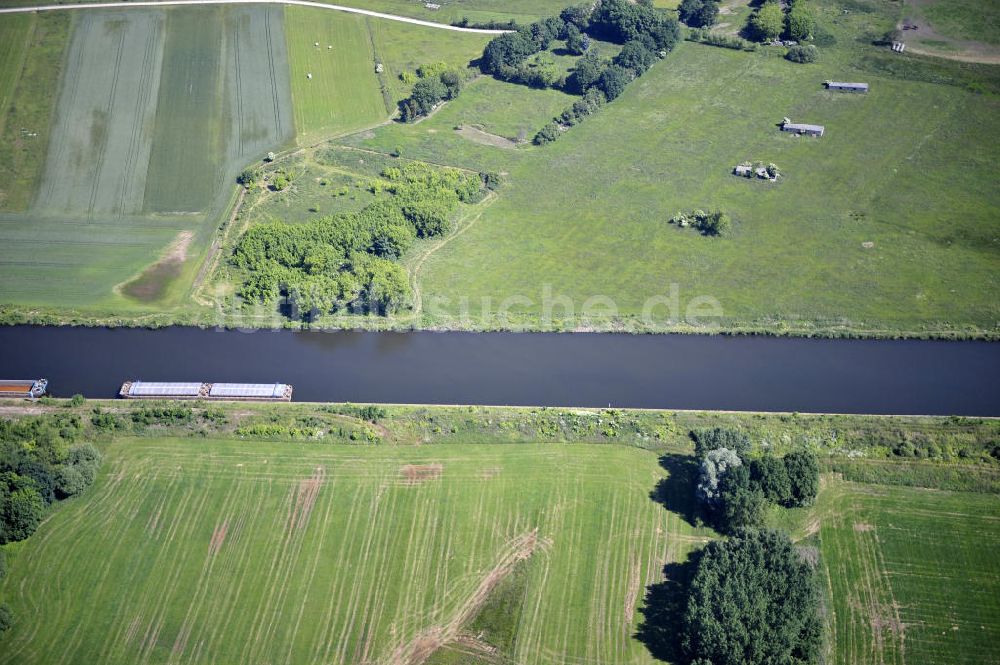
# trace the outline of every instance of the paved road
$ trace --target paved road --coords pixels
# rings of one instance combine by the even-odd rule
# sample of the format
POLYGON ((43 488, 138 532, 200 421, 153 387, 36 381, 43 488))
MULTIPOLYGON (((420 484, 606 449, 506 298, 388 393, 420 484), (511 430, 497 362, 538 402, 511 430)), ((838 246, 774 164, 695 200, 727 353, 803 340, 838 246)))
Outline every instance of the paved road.
POLYGON ((341 6, 306 0, 157 0, 153 1, 125 2, 107 2, 33 6, 27 7, 0 8, 0 14, 92 8, 107 8, 122 9, 132 7, 148 7, 192 5, 249 4, 277 4, 303 6, 357 14, 450 31, 483 34, 500 34, 508 31, 457 27, 440 23, 357 8, 341 6))

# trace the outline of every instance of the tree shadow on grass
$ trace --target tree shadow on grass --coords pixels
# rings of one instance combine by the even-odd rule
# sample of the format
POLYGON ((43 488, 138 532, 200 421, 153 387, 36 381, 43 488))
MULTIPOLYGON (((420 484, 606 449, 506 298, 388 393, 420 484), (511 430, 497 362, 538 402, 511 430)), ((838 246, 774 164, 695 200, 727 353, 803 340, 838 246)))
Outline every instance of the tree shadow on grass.
POLYGON ((645 645, 650 654, 655 658, 677 665, 684 665, 690 662, 683 649, 684 616, 691 580, 696 569, 701 550, 690 552, 685 562, 669 563, 663 569, 664 581, 647 586, 643 607, 639 610, 643 618, 634 637, 645 645))
POLYGON ((699 465, 694 457, 688 455, 668 454, 660 456, 659 463, 669 474, 658 481, 655 487, 650 493, 650 498, 672 512, 676 513, 691 526, 700 526, 706 519, 696 498, 695 492, 699 473, 699 465))

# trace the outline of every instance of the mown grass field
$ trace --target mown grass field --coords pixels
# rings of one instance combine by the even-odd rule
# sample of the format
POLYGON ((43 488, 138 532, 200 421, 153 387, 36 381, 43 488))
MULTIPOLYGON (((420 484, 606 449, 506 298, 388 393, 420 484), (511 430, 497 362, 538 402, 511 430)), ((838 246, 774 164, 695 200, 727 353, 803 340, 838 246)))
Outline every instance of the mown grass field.
POLYGON ((973 40, 995 45, 1000 43, 1000 3, 990 0, 985 1, 973 0, 933 0, 929 2, 915 2, 911 1, 907 4, 912 6, 908 11, 916 11, 925 17, 934 27, 937 32, 952 38, 973 40))
POLYGON ((444 62, 453 67, 462 68, 469 66, 471 62, 478 59, 490 37, 486 35, 463 33, 443 33, 437 30, 393 21, 366 19, 366 25, 377 58, 384 66, 384 71, 380 78, 394 104, 409 96, 413 86, 400 81, 400 75, 406 72, 414 73, 420 65, 444 62))
POLYGON ((699 540, 694 529, 649 499, 648 492, 663 474, 653 453, 620 447, 449 445, 415 448, 357 448, 276 442, 165 440, 123 440, 110 446, 100 480, 85 500, 66 505, 20 550, 2 590, 21 620, 4 642, 0 663, 131 662, 329 662, 333 663, 396 662, 436 634, 453 639, 461 633, 459 618, 487 580, 516 552, 525 557, 526 584, 513 659, 520 663, 653 662, 641 644, 633 639, 635 605, 666 559, 682 556, 699 540))
POLYGON ((292 91, 299 144, 314 144, 326 137, 342 134, 376 124, 389 116, 390 112, 383 98, 375 71, 375 59, 364 16, 300 7, 289 7, 286 11, 286 28, 290 62, 292 91))
POLYGON ((34 26, 34 16, 27 14, 6 17, 0 21, 0 75, 0 133, 2 133, 6 119, 6 111, 13 99, 31 40, 30 39, 34 26))
POLYGON ((35 196, 43 167, 53 114, 70 31, 70 16, 61 12, 37 15, 0 17, 0 25, 4 32, 4 52, 0 61, 3 71, 0 113, 0 211, 22 211, 28 208, 35 196))
MULTIPOLYGON (((896 19, 881 3, 862 2, 864 10, 844 14, 841 2, 818 2, 825 45, 818 64, 795 65, 766 50, 750 54, 685 42, 597 116, 570 130, 552 146, 514 151, 476 145, 451 131, 463 108, 490 107, 488 89, 472 87, 454 104, 416 126, 389 126, 357 144, 388 152, 400 146, 407 156, 510 173, 500 199, 472 226, 425 261, 419 278, 425 298, 440 302, 423 325, 479 328, 541 326, 543 291, 571 299, 577 316, 564 316, 558 305, 553 328, 672 329, 662 312, 649 327, 638 320, 649 297, 669 295, 672 283, 678 285, 682 306, 698 295, 716 298, 723 309, 722 327, 746 330, 915 334, 973 331, 994 333, 1000 319, 996 223, 1000 210, 993 174, 997 112, 993 70, 917 58, 891 58, 868 43, 896 19), (737 220, 733 238, 713 240, 666 224, 677 211, 721 208, 737 220), (745 158, 774 161, 785 177, 774 185, 735 178, 730 169, 745 158), (826 125, 826 137, 804 140, 781 134, 775 126, 784 118, 826 125), (822 89, 827 78, 870 81, 873 91, 867 96, 836 95, 822 89), (495 305, 514 295, 532 299, 514 301, 507 316, 475 317, 484 298, 495 305), (585 301, 596 295, 612 300, 618 313, 579 316, 585 301), (473 305, 472 323, 459 320, 464 298, 473 305)), ((545 98, 524 88, 502 112, 510 118, 532 114, 545 98)))

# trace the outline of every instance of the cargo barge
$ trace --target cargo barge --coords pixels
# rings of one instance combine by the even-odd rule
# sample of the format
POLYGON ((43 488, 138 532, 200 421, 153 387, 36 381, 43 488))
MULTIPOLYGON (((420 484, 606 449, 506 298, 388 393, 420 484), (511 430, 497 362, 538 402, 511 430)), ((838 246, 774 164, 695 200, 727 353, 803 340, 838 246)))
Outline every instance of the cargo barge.
POLYGON ((290 384, 276 383, 257 384, 253 383, 153 382, 130 380, 122 384, 119 394, 120 398, 131 399, 212 400, 221 401, 291 401, 293 388, 290 384))
POLYGON ((36 399, 44 396, 47 393, 48 379, 38 379, 36 380, 0 380, 0 398, 25 398, 36 399))

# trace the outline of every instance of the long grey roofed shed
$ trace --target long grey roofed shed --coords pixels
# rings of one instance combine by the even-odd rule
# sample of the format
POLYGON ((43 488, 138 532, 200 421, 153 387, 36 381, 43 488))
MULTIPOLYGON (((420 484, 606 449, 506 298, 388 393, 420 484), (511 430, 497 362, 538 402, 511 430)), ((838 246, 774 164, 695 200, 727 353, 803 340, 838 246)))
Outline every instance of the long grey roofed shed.
POLYGON ((824 126, 798 123, 786 123, 781 126, 782 131, 791 132, 802 134, 814 134, 820 136, 824 134, 825 130, 824 126))
POLYGON ((826 84, 828 89, 861 92, 867 92, 869 89, 869 84, 861 82, 844 82, 828 81, 826 84))

